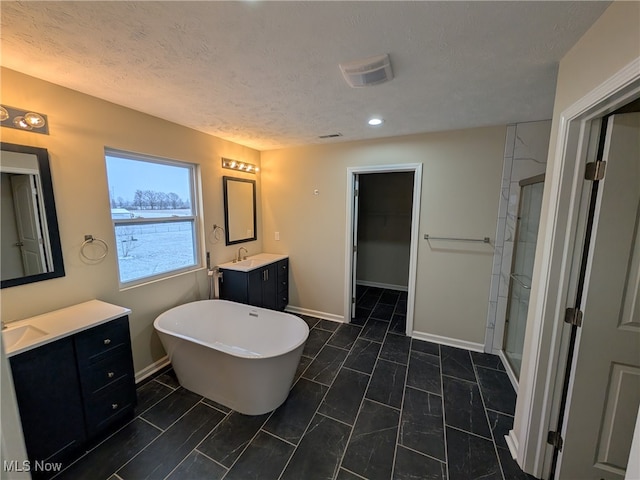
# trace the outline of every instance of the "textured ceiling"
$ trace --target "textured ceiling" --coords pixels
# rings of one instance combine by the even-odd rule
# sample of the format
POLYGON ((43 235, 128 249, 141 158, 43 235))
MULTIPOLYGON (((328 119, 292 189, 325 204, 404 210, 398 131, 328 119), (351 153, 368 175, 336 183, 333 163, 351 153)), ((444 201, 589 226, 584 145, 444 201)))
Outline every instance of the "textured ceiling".
POLYGON ((1 62, 3 66, 260 150, 316 143, 366 139, 551 118, 558 62, 608 6, 608 2, 305 2, 207 2, 1 2, 1 62), (356 89, 348 87, 337 64, 385 53, 389 53, 396 78, 384 84, 356 89), (376 114, 386 119, 381 127, 368 127, 366 120, 376 114), (318 135, 342 133, 338 139, 319 140, 318 135))

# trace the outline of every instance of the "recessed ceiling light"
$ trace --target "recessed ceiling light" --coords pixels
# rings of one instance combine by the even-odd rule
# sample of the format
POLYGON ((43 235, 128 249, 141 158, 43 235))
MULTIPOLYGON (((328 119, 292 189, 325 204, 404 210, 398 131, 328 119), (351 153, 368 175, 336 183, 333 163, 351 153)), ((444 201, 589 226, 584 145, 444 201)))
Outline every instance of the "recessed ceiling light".
POLYGON ((383 122, 383 120, 379 118, 373 118, 369 120, 368 123, 371 126, 378 126, 382 124, 383 122))

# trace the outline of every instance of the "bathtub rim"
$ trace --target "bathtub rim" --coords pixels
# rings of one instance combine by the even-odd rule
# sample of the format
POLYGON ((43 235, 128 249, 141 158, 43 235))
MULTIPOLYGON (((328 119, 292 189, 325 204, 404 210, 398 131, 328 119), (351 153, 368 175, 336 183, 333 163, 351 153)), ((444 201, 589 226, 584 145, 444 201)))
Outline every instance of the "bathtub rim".
POLYGON ((310 331, 308 324, 301 318, 290 313, 267 309, 262 307, 257 307, 227 300, 217 299, 210 299, 206 300, 199 300, 175 306, 161 313, 154 319, 153 326, 157 332, 207 347, 224 353, 232 356, 249 360, 258 360, 279 357, 295 350, 305 343, 308 338, 310 331), (210 302, 220 302, 246 308, 246 309, 263 311, 269 314, 275 314, 282 315, 294 318, 301 322, 306 327, 306 331, 299 342, 287 347, 285 351, 269 354, 244 354, 239 351, 223 348, 224 344, 212 344, 187 335, 168 330, 159 325, 161 318, 173 311, 186 307, 188 305, 200 303, 208 303, 210 302))

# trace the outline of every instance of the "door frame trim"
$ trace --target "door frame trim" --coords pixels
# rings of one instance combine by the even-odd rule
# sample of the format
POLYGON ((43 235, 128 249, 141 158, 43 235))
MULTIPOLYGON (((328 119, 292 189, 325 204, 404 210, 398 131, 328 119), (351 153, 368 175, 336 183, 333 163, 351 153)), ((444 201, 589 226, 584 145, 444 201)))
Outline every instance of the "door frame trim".
POLYGON ((579 215, 583 201, 583 179, 590 124, 613 111, 640 94, 640 56, 561 113, 558 118, 555 156, 552 171, 548 171, 543 202, 543 220, 546 225, 544 238, 539 236, 534 278, 529 314, 531 325, 526 334, 522 368, 513 428, 506 439, 512 454, 522 468, 538 478, 546 476, 550 470, 553 448, 546 443, 547 433, 557 420, 558 406, 557 399, 561 391, 568 336, 564 327, 563 314, 575 285, 575 255, 581 255, 581 244, 576 247, 577 232, 580 227, 579 215))
POLYGON ((353 267, 352 262, 352 233, 354 214, 353 202, 354 188, 354 181, 355 175, 373 173, 387 173, 414 172, 413 187, 413 193, 409 266, 406 324, 406 334, 410 336, 413 332, 415 297, 415 290, 417 274, 417 259, 419 239, 419 228, 422 176, 422 163, 411 163, 407 164, 390 164, 370 166, 347 167, 346 209, 345 276, 345 296, 344 301, 345 323, 351 323, 351 299, 354 294, 352 290, 353 267))

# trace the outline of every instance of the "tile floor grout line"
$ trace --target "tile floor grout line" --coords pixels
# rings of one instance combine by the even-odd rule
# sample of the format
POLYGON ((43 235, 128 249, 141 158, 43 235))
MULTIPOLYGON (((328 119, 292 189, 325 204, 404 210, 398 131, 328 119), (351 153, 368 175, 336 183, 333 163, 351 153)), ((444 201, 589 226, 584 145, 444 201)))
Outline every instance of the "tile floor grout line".
MULTIPOLYGON (((197 406, 200 402, 198 401, 190 408, 186 411, 150 442, 128 461, 126 463, 119 467, 119 469, 114 472, 115 474, 122 469, 136 458, 151 445, 155 442, 165 433, 181 419, 197 406)), ((142 419, 154 427, 160 428, 153 424, 149 421, 140 417, 142 419)), ((191 452, 190 450, 185 457, 178 463, 181 463, 191 452)), ((209 432, 207 436, 211 433, 209 432)))
POLYGON ((268 431, 264 429, 264 425, 258 430, 281 441, 295 448, 294 449, 292 453, 293 456, 293 454, 297 448, 298 445, 295 444, 289 440, 286 439, 274 433, 268 431))
POLYGON ((496 456, 496 461, 500 470, 503 480, 510 480, 505 478, 504 470, 502 466, 502 462, 500 460, 499 454, 495 440, 493 431, 491 428, 491 423, 487 411, 487 409, 480 383, 480 382, 477 370, 477 366, 473 360, 470 351, 469 356, 471 360, 472 366, 478 385, 478 389, 480 393, 480 397, 483 407, 486 421, 489 428, 492 443, 494 448, 494 452, 496 456))
MULTIPOLYGON (((208 455, 198 449, 198 447, 195 447, 192 451, 191 453, 196 452, 201 455, 208 459, 217 465, 221 466, 223 469, 228 470, 225 466, 208 455)), ((198 446, 202 444, 202 442, 200 442, 198 446)), ((220 423, 224 420, 223 418, 220 423)))
POLYGON ((478 365, 474 363, 474 366, 478 368, 482 368, 487 370, 498 371, 496 372, 506 373, 506 371, 500 369, 482 365, 478 365))
MULTIPOLYGON (((157 425, 153 424, 150 420, 140 417, 147 421, 150 424, 162 430, 164 432, 163 433, 167 431, 181 419, 194 408, 199 404, 203 397, 201 395, 195 394, 200 397, 202 397, 190 407, 182 414, 178 417, 170 424, 164 429, 163 429, 157 425)), ((185 391, 192 393, 195 393, 189 391, 185 389, 185 391)))
POLYGON ((155 378, 151 381, 154 381, 159 384, 171 389, 172 391, 172 392, 177 390, 181 387, 174 387, 166 383, 160 382, 162 381, 157 380, 157 378, 155 378))
POLYGON ((327 418, 342 424, 351 428, 353 428, 353 425, 351 425, 344 421, 336 418, 332 416, 322 412, 319 411, 315 414, 318 415, 323 416, 327 418))
MULTIPOLYGON (((190 453, 196 450, 200 453, 210 458, 210 457, 206 455, 199 450, 197 450, 202 444, 206 441, 216 428, 221 425, 224 421, 228 419, 234 411, 230 410, 229 412, 220 412, 224 413, 224 417, 215 425, 191 451, 190 453)), ((215 462, 226 468, 228 468, 218 462, 215 462)))
POLYGON ((205 400, 214 401, 205 397, 203 397, 199 402, 206 406, 215 410, 225 415, 226 416, 229 412, 224 411, 217 407, 206 402, 205 401, 205 400))
MULTIPOLYGON (((399 420, 397 429, 395 446, 394 451, 392 463, 391 476, 393 479, 396 467, 396 462, 398 449, 400 445, 400 435, 402 428, 402 422, 404 411, 404 406, 406 394, 408 374, 410 365, 411 339, 409 343, 409 348, 407 352, 407 362, 405 366, 405 376, 403 385, 402 396, 400 407, 399 420)), ((387 329, 387 335, 389 335, 389 331, 387 329)), ((394 309, 395 312, 395 306, 394 309)))
POLYGON ((511 414, 494 409, 490 408, 486 408, 486 410, 492 412, 497 413, 501 415, 510 417, 514 420, 515 416, 511 414))
MULTIPOLYGON (((96 450, 122 430, 128 426, 140 417, 136 416, 134 417, 112 433, 84 453, 78 458, 74 460, 66 467, 60 471, 55 474, 52 478, 52 480, 62 475, 66 471, 76 464, 84 459, 95 450, 96 450)), ((159 428, 154 425, 151 425, 155 428, 159 428)))
MULTIPOLYGON (((327 396, 335 381, 345 361, 348 356, 348 353, 340 364, 336 374, 324 394, 305 429, 294 448, 294 449, 280 473, 277 480, 280 480, 284 474, 295 454, 303 438, 304 438, 313 422, 313 419, 319 414, 319 410, 327 396)), ((328 343, 333 336, 331 335, 320 350, 321 351, 328 343)), ((319 382, 314 382, 321 385, 326 386, 326 385, 319 382)), ((338 470, 340 468, 338 463, 338 470)), ((312 381, 314 380, 306 379, 312 381)), ((345 447, 346 450, 346 444, 345 447)))
POLYGON ((151 426, 159 430, 160 430, 160 434, 164 433, 167 430, 162 428, 152 423, 152 422, 141 416, 139 416, 135 418, 137 418, 151 426))
MULTIPOLYGON (((479 383, 476 381, 474 381, 463 378, 448 374, 442 374, 443 377, 445 377, 461 381, 468 383, 474 384, 479 386, 479 383)), ((475 376, 475 371, 474 374, 475 376)))
POLYGON ((441 464, 445 464, 447 463, 442 460, 415 449, 401 444, 398 445, 404 448, 420 455, 436 461, 440 463, 441 464))
MULTIPOLYGON (((366 386, 364 390, 363 396, 360 402, 355 420, 348 437, 342 455, 338 464, 337 472, 334 478, 336 478, 341 468, 345 468, 342 465, 350 442, 354 432, 356 424, 361 412, 364 402, 366 398, 366 394, 368 390, 372 380, 375 369, 378 363, 381 347, 376 356, 376 359, 366 386)), ((368 317, 364 324, 366 324, 371 317, 368 317)), ((373 312, 373 309, 370 310, 373 312)), ((364 325, 363 330, 364 332, 364 325)))
MULTIPOLYGON (((369 376, 371 376, 371 373, 364 372, 353 368, 351 367, 344 366, 340 368, 343 368, 350 371, 362 374, 369 376)), ((345 360, 346 362, 346 359, 345 360)))
MULTIPOLYGON (((224 480, 229 473, 241 457, 258 435, 262 430, 264 426, 273 415, 277 409, 275 409, 270 412, 268 416, 265 420, 257 430, 256 432, 248 442, 229 467, 227 471, 221 478, 220 480, 224 480)), ((234 412, 232 411, 230 414, 234 412)))
MULTIPOLYGON (((391 405, 369 398, 365 398, 372 403, 379 405, 401 412, 402 409, 398 407, 395 407, 391 405)), ((403 399, 404 397, 404 392, 403 394, 403 399)))
POLYGON ((447 427, 472 436, 482 439, 491 441, 493 444, 493 437, 486 437, 476 433, 468 431, 462 428, 455 426, 451 425, 447 425, 447 427))
POLYGON ((445 452, 446 480, 450 480, 449 463, 448 453, 447 434, 446 412, 445 409, 445 397, 443 377, 443 367, 442 352, 441 345, 438 345, 438 353, 440 372, 441 401, 442 407, 443 434, 443 439, 445 452))
MULTIPOLYGON (((341 468, 342 469, 352 475, 358 478, 359 479, 366 480, 370 480, 365 477, 358 474, 348 469, 341 466, 340 466, 338 470, 338 474, 341 468)), ((337 478, 337 475, 336 477, 333 478, 337 478)))
MULTIPOLYGON (((144 414, 146 413, 152 408, 165 399, 170 395, 176 391, 178 389, 172 389, 171 391, 155 402, 144 410, 140 412, 136 415, 136 417, 140 417, 144 414)), ((160 382, 156 382, 161 385, 165 386, 167 385, 165 385, 160 382)), ((136 396, 137 394, 137 388, 136 390, 136 396)), ((172 388, 170 387, 166 386, 168 388, 172 388)))

